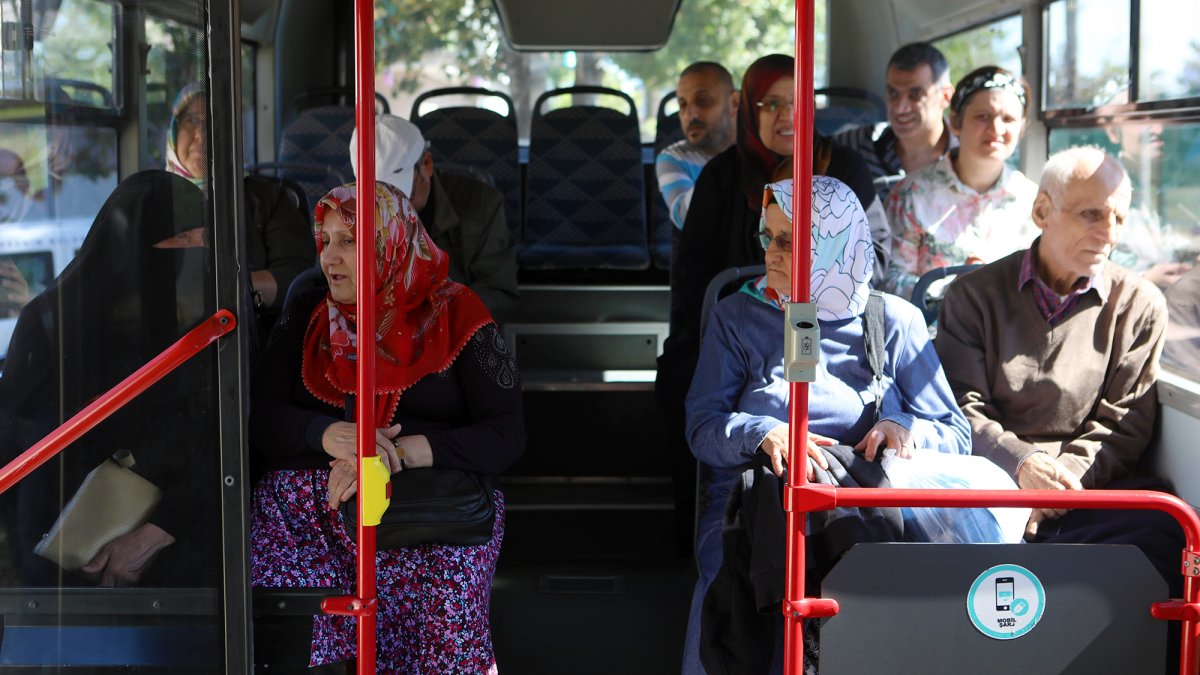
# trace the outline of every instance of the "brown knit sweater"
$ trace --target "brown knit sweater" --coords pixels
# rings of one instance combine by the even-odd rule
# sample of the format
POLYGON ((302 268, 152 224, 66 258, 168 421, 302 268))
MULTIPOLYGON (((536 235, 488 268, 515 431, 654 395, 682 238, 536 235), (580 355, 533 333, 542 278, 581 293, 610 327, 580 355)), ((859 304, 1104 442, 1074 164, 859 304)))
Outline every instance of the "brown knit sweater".
POLYGON ((1101 289, 1091 290, 1060 324, 1049 327, 1035 303, 1032 286, 1017 290, 1023 250, 960 278, 950 287, 941 306, 936 348, 951 386, 973 431, 973 452, 989 458, 1015 476, 1021 460, 1038 449, 1048 453, 1077 475, 1086 488, 1098 488, 1130 474, 1150 440, 1156 413, 1155 383, 1167 319, 1165 300, 1153 284, 1114 264, 1104 266, 1101 289))

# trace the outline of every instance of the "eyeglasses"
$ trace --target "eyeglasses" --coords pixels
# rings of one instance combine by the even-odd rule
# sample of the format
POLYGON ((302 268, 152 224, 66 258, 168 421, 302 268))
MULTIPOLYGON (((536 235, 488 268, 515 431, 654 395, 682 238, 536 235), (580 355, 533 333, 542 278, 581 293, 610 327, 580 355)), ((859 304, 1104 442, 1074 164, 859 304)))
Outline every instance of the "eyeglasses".
POLYGON ((759 242, 765 252, 769 250, 772 242, 782 251, 790 254, 792 251, 792 239, 790 233, 782 233, 773 237, 765 232, 760 232, 758 235, 759 242))
POLYGON ((178 119, 178 123, 181 130, 189 131, 204 127, 207 122, 207 115, 191 113, 182 115, 178 119))
POLYGON ((785 99, 778 97, 767 97, 755 104, 761 110, 771 114, 776 114, 785 106, 795 110, 795 103, 794 99, 785 99))

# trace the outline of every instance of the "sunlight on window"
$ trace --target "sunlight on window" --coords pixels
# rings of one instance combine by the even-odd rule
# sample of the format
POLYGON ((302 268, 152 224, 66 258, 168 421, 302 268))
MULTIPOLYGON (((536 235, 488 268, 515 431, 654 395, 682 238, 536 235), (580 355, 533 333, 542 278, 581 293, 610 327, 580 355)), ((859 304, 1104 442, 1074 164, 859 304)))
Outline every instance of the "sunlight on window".
MULTIPOLYGON (((452 10, 418 2, 419 8, 404 6, 405 13, 423 18, 410 23, 402 41, 395 30, 377 30, 377 90, 388 98, 392 110, 406 116, 418 94, 439 87, 476 86, 508 93, 513 99, 522 138, 527 138, 534 100, 546 90, 578 84, 600 85, 620 90, 632 97, 638 109, 643 141, 653 141, 659 104, 675 87, 680 70, 696 60, 715 60, 726 66, 739 84, 743 70, 758 57, 772 53, 793 53, 793 6, 764 0, 731 3, 724 0, 696 0, 678 15, 668 45, 656 52, 515 52, 506 45, 493 4, 479 0, 464 0, 452 10), (452 15, 446 20, 437 18, 443 14, 452 15)), ((818 88, 827 81, 826 3, 816 2, 815 82, 818 88)), ((504 106, 493 98, 444 97, 421 108, 423 113, 438 106, 466 105, 483 107, 504 106)))
POLYGON ((1082 107, 1087 108, 1127 100, 1129 81, 1129 0, 1056 0, 1045 10, 1045 23, 1047 51, 1045 58, 1045 107, 1049 109, 1082 107))
POLYGON ((1141 6, 1139 53, 1139 100, 1150 100, 1196 96, 1200 95, 1200 3, 1176 2, 1169 0, 1142 0, 1141 6))

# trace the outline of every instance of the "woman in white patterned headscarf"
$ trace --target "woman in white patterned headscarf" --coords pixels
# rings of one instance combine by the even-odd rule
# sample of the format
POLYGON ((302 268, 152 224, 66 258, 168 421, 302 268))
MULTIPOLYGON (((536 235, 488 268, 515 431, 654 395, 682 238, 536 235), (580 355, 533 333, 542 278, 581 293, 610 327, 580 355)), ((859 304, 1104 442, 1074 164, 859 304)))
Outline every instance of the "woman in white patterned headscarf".
MULTIPOLYGON (((814 464, 827 467, 819 446, 842 444, 862 450, 869 459, 884 448, 894 448, 904 457, 916 447, 969 455, 971 432, 946 381, 919 310, 893 295, 882 295, 884 360, 881 380, 875 381, 868 361, 863 316, 867 306, 874 256, 869 226, 859 200, 843 182, 818 175, 812 181, 812 260, 811 293, 820 325, 820 358, 816 380, 810 386, 808 455, 810 480, 814 464)), ((790 301, 792 254, 791 179, 766 186, 760 232, 767 272, 715 306, 704 337, 699 362, 687 400, 687 435, 693 453, 713 470, 697 535, 696 552, 700 569, 689 626, 686 661, 698 651, 700 602, 721 564, 721 518, 732 487, 744 466, 760 452, 768 455, 776 473, 781 475, 789 459, 788 426, 789 383, 784 378, 783 306, 790 301)))

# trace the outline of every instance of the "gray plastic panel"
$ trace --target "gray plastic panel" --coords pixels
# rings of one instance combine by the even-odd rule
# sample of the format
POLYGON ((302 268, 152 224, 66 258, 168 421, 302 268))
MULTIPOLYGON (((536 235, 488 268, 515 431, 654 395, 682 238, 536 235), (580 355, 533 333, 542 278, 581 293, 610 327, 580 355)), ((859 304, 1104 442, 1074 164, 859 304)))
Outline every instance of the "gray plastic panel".
POLYGON ((1049 545, 859 544, 825 578, 822 594, 839 602, 841 612, 821 624, 820 675, 876 673, 996 673, 1163 673, 1167 632, 1180 627, 1150 618, 1150 604, 1167 599, 1166 584, 1138 549, 1131 546, 1079 545, 1049 545), (1024 636, 1006 641, 986 637, 974 628, 966 613, 967 594, 977 576, 993 566, 1006 563, 1017 564, 1033 572, 1045 587, 1046 609, 1039 623, 1024 636))

